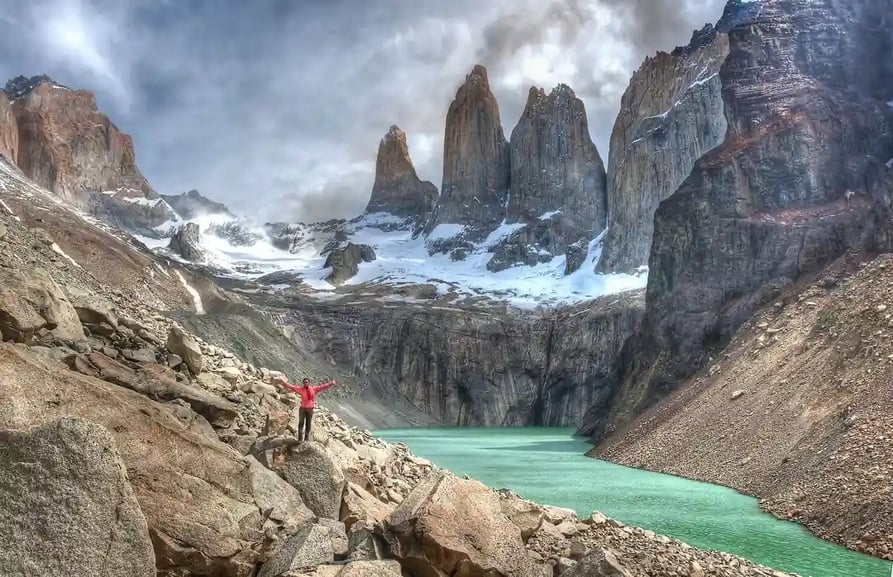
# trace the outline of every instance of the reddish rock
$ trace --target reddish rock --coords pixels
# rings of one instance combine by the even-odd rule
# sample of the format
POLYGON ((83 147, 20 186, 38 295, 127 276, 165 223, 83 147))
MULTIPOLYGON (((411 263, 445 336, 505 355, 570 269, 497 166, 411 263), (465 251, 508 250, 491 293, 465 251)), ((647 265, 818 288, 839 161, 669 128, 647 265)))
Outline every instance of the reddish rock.
POLYGON ((5 92, 16 97, 12 105, 18 132, 17 165, 25 174, 41 186, 57 194, 65 200, 116 226, 142 232, 150 231, 170 218, 172 213, 152 189, 137 167, 132 139, 117 128, 108 117, 97 109, 95 98, 91 92, 63 87, 42 76, 29 80, 21 77, 8 83, 5 92))
POLYGON ((5 92, 0 91, 0 156, 2 156, 12 163, 16 162, 18 147, 18 130, 12 106, 5 92))
POLYGON ((392 126, 389 131, 380 142, 377 160, 375 181, 372 193, 366 212, 386 212, 400 216, 424 218, 432 211, 439 195, 436 186, 430 182, 419 180, 409 154, 406 133, 396 126, 392 126))

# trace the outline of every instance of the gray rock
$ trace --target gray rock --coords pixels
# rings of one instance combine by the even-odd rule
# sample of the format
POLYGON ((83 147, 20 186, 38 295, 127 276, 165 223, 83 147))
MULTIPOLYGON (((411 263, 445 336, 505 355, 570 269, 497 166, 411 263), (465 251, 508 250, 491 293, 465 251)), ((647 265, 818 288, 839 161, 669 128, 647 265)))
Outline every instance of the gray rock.
POLYGON ((331 530, 323 525, 308 523, 297 532, 284 541, 268 562, 264 563, 257 577, 277 577, 288 571, 311 568, 324 563, 328 563, 334 561, 334 555, 332 547, 331 530))
POLYGON ((348 538, 344 523, 330 519, 324 518, 319 518, 317 522, 322 525, 328 527, 331 531, 331 535, 333 550, 336 559, 342 560, 347 557, 349 548, 348 538))
POLYGON ((131 361, 139 363, 156 363, 155 351, 148 349, 124 349, 120 351, 124 358, 131 361))
POLYGON ((661 202, 672 195, 689 175, 699 157, 722 142, 727 130, 719 71, 730 50, 727 34, 719 33, 710 26, 697 36, 689 47, 648 58, 633 76, 623 98, 611 137, 608 167, 608 194, 611 213, 599 266, 603 272, 628 272, 647 263, 652 240, 654 214, 661 202))
POLYGON ((0 223, 0 240, 2 240, 6 236, 8 228, 2 223, 0 223))
POLYGON ((507 222, 538 222, 544 214, 559 211, 560 222, 557 231, 548 243, 552 255, 563 254, 569 245, 584 240, 590 240, 605 228, 607 208, 605 166, 590 136, 585 108, 582 102, 567 85, 559 85, 548 95, 541 89, 532 86, 525 109, 511 136, 511 191, 507 207, 507 222))
POLYGON ((326 280, 333 284, 339 285, 345 282, 357 274, 359 264, 365 262, 371 262, 375 260, 376 256, 374 251, 369 245, 359 245, 348 242, 345 246, 332 249, 325 262, 324 267, 333 269, 326 280))
POLYGON ((338 463, 317 443, 311 441, 302 443, 296 450, 290 452, 284 462, 274 465, 274 469, 291 485, 297 489, 306 505, 318 516, 336 520, 340 513, 342 494, 345 484, 345 478, 338 463))
POLYGON ((632 577, 632 573, 627 570, 623 566, 618 560, 614 552, 608 549, 598 549, 582 559, 568 570, 561 574, 562 577, 632 577))
POLYGON ((376 561, 359 561, 350 563, 345 566, 338 575, 338 577, 400 577, 403 575, 400 563, 393 560, 380 560, 376 561))
POLYGON ((509 186, 510 170, 509 149, 502 129, 498 104, 490 89, 486 67, 477 65, 467 77, 450 106, 446 121, 444 148, 443 186, 429 230, 439 224, 456 223, 485 229, 495 227, 501 219, 509 186))
POLYGON ((78 418, 64 418, 55 422, 25 431, 0 431, 0 462, 4 465, 0 479, 0 543, 0 574, 7 576, 67 577, 73 574, 107 577, 155 577, 155 561, 146 520, 127 480, 125 468, 112 437, 102 426, 78 418))
POLYGON ((46 325, 46 321, 34 309, 31 304, 7 286, 0 286, 0 336, 4 341, 9 340, 21 343, 30 343, 37 331, 46 325))
POLYGON ((169 331, 166 343, 166 346, 169 351, 181 357, 187 365, 189 369, 193 374, 198 375, 203 371, 203 359, 200 347, 194 339, 179 327, 173 326, 169 331))
POLYGON ((347 536, 348 542, 348 559, 353 560, 379 560, 385 558, 387 551, 387 545, 383 538, 379 535, 373 523, 366 521, 357 521, 351 526, 347 536))
POLYGON ((179 228, 175 234, 171 237, 168 248, 186 260, 192 262, 196 262, 201 261, 204 257, 204 252, 201 247, 200 234, 200 226, 194 223, 189 222, 179 228))
MULTIPOLYGON (((253 494, 259 507, 267 517, 279 522, 284 526, 294 528, 301 526, 313 520, 314 514, 304 504, 298 491, 273 472, 264 466, 253 457, 248 456, 249 468, 249 477, 253 494)), ((341 524, 341 533, 345 532, 341 524)))
POLYGON ((69 298, 77 313, 78 317, 82 323, 93 325, 106 324, 117 330, 118 324, 118 320, 117 315, 113 312, 114 306, 106 299, 98 295, 70 286, 66 288, 69 298))
POLYGON ((32 336, 35 331, 43 326, 53 331, 56 336, 65 341, 75 341, 84 340, 85 336, 77 313, 66 295, 50 275, 41 269, 16 270, 0 267, 0 287, 4 287, 3 293, 0 297, 0 310, 6 310, 6 315, 0 314, 0 329, 6 338, 24 342, 32 336), (34 312, 44 320, 39 327, 34 312))

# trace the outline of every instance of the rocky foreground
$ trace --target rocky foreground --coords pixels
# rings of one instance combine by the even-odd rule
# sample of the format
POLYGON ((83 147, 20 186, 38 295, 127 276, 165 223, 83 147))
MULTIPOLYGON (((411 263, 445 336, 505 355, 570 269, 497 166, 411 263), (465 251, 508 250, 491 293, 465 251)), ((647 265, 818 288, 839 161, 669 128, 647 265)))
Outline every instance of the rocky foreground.
MULTIPOLYGON (((312 442, 295 443, 294 399, 271 384, 279 373, 244 361, 228 350, 197 338, 162 314, 164 299, 151 298, 150 287, 174 300, 178 283, 151 285, 152 279, 177 276, 157 262, 156 275, 110 289, 83 252, 81 263, 65 253, 44 229, 27 227, 6 207, 0 215, 0 335, 0 462, 5 473, 0 481, 0 575, 83 575, 324 576, 582 576, 758 576, 783 575, 728 555, 696 550, 682 543, 610 520, 597 513, 583 520, 570 511, 531 503, 509 492, 492 490, 470 479, 460 479, 411 454, 405 446, 386 443, 321 409, 312 442)), ((106 251, 113 248, 135 264, 146 257, 105 235, 106 251)), ((102 262, 102 243, 93 245, 102 262)))

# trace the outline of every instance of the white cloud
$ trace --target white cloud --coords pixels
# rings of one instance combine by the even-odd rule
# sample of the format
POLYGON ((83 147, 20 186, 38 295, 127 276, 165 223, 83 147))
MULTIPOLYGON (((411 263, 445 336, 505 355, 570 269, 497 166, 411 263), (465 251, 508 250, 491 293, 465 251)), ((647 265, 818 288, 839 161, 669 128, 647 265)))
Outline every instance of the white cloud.
POLYGON ((238 210, 276 219, 349 216, 365 207, 371 189, 377 144, 392 123, 407 131, 410 150, 421 177, 440 185, 445 114, 456 89, 475 63, 487 64, 508 137, 521 113, 530 83, 549 89, 560 81, 569 84, 586 103, 593 137, 603 156, 623 90, 640 60, 659 46, 668 50, 687 41, 693 29, 720 16, 721 0, 585 0, 381 0, 365 2, 170 2, 162 4, 149 0, 7 0, 0 9, 0 72, 7 75, 48 73, 64 84, 95 90, 101 106, 117 124, 134 135, 140 167, 160 193, 177 193, 194 187, 238 210))

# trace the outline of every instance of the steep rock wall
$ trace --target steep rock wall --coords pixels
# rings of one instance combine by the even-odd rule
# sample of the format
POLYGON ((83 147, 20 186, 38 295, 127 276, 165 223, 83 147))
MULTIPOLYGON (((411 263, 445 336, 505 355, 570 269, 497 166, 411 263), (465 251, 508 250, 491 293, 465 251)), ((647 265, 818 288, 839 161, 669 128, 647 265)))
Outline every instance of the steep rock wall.
POLYGON ((621 109, 612 131, 608 171, 608 192, 610 211, 606 236, 599 269, 606 272, 627 272, 647 263, 653 232, 653 216, 660 202, 671 196, 690 173, 697 159, 723 141, 727 126, 723 113, 722 86, 718 72, 728 53, 728 36, 709 25, 694 35, 691 43, 670 53, 662 52, 646 60, 633 77, 622 99, 621 109))
POLYGON ((18 131, 17 166, 39 185, 57 194, 64 200, 114 225, 133 231, 152 234, 152 229, 171 218, 172 212, 159 198, 136 166, 132 137, 123 133, 97 108, 94 95, 90 92, 63 87, 44 77, 31 79, 18 78, 7 84, 6 92, 17 96, 12 106, 18 131))
POLYGON ((891 158, 893 154, 890 108, 884 103, 893 97, 893 81, 877 79, 891 59, 889 31, 876 25, 890 12, 891 0, 871 0, 830 4, 800 0, 768 0, 747 3, 733 0, 726 11, 731 21, 730 54, 720 72, 729 131, 723 144, 701 158, 678 191, 660 205, 655 217, 655 235, 651 254, 646 317, 639 335, 630 341, 624 353, 624 378, 609 408, 593 409, 580 431, 599 437, 627 421, 705 363, 708 348, 725 341, 755 308, 801 276, 817 271, 850 248, 890 250, 891 158))
POLYGON ((308 352, 323 356, 376 390, 395 390, 424 413, 448 424, 504 426, 530 425, 573 426, 580 421, 587 406, 606 403, 615 382, 615 360, 626 339, 637 330, 644 307, 642 291, 601 298, 590 303, 562 309, 547 316, 541 314, 441 306, 388 305, 367 302, 337 303, 292 302, 284 320, 308 352))
POLYGON ((490 89, 486 68, 478 65, 474 68, 458 91, 448 111, 445 130, 442 191, 432 224, 455 223, 487 228, 498 224, 503 210, 510 177, 508 145, 502 129, 497 101, 490 89))
POLYGON ((12 163, 16 162, 18 150, 18 130, 13 110, 10 102, 6 94, 0 90, 0 154, 12 163))

